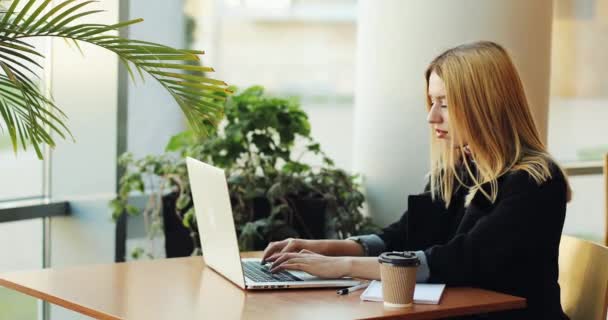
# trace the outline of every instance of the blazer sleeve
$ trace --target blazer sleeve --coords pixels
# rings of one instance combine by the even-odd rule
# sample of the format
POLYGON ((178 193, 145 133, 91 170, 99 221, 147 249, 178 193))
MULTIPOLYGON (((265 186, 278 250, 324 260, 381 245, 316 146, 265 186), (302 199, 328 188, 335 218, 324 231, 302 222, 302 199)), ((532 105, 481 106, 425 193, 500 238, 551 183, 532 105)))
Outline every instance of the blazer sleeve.
POLYGON ((539 186, 526 172, 517 172, 507 176, 501 187, 503 191, 493 208, 488 211, 481 210, 477 200, 484 195, 477 194, 467 210, 466 215, 480 215, 476 222, 468 232, 458 234, 443 245, 436 245, 425 250, 430 271, 430 282, 439 282, 455 285, 469 285, 479 283, 496 276, 496 272, 510 259, 516 259, 524 254, 547 247, 549 240, 560 236, 565 212, 566 198, 566 189, 564 179, 559 175, 539 186))

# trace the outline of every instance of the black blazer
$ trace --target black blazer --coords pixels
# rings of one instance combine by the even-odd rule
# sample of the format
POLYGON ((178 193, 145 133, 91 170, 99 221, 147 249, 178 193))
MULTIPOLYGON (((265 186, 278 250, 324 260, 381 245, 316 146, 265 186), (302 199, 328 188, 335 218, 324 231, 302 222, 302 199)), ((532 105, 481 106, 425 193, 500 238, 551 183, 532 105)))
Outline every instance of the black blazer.
MULTIPOLYGON (((493 204, 478 192, 468 207, 464 207, 465 189, 461 188, 455 192, 454 200, 446 210, 444 201, 438 200, 433 201, 429 191, 408 197, 408 208, 399 221, 385 228, 378 235, 384 240, 388 251, 424 250, 430 270, 429 282, 444 283, 455 286, 474 286, 527 298, 527 308, 523 310, 490 314, 481 318, 496 319, 566 319, 560 303, 560 288, 558 284, 558 251, 566 210, 566 183, 560 169, 553 165, 552 172, 553 178, 539 186, 525 171, 517 171, 505 175, 498 180, 498 198, 493 204)), ((488 191, 490 186, 484 186, 488 191)))

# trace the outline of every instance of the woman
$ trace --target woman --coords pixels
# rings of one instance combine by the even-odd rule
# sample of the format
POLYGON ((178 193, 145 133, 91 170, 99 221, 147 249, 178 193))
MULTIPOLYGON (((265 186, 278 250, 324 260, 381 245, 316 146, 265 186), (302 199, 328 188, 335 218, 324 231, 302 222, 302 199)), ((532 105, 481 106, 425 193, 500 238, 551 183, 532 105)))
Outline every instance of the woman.
POLYGON ((426 71, 428 120, 431 130, 431 166, 429 182, 424 193, 408 197, 408 209, 398 221, 382 230, 379 234, 354 237, 347 240, 312 240, 290 239, 270 244, 265 250, 263 261, 272 262, 272 270, 290 269, 301 270, 323 277, 347 276, 374 279, 381 278, 376 256, 385 251, 413 250, 422 262, 417 275, 417 282, 433 282, 459 286, 473 286, 525 297, 527 301, 527 309, 488 315, 488 318, 525 319, 566 319, 560 304, 560 289, 558 283, 558 250, 570 189, 564 174, 548 153, 537 132, 519 76, 509 56, 501 46, 491 42, 477 42, 450 49, 435 58, 426 71))

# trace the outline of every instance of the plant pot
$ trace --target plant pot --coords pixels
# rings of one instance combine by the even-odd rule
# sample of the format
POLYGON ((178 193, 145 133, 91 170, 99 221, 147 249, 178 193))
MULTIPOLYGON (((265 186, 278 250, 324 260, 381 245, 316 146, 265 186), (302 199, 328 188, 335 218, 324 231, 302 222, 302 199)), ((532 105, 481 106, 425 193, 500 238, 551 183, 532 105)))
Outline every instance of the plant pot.
POLYGON ((299 235, 300 238, 311 239, 324 239, 327 235, 326 230, 327 220, 326 213, 327 201, 321 198, 294 198, 290 199, 294 206, 296 211, 296 217, 294 217, 293 225, 295 230, 299 235))
POLYGON ((167 258, 190 256, 194 249, 193 241, 190 234, 191 233, 189 229, 185 227, 175 212, 175 205, 178 194, 177 192, 173 192, 162 197, 163 219, 163 229, 165 237, 165 249, 167 258))

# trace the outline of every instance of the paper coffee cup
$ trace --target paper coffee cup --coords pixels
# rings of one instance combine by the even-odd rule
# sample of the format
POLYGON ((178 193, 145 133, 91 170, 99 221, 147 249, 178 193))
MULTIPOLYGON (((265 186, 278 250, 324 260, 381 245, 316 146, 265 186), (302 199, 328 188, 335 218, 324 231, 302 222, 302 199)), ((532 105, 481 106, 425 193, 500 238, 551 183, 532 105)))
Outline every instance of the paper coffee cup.
POLYGON ((413 305, 413 299, 416 282, 416 275, 417 269, 420 263, 414 252, 385 252, 380 255, 378 259, 380 264, 381 277, 383 292, 384 305, 388 307, 396 307, 398 308, 409 307, 413 305))

